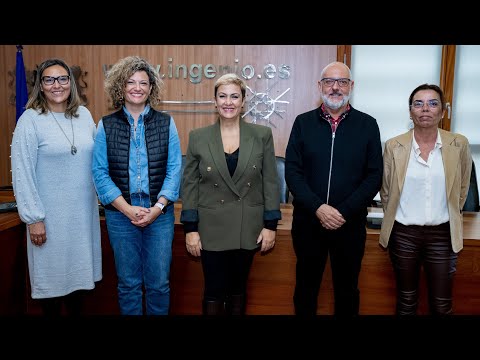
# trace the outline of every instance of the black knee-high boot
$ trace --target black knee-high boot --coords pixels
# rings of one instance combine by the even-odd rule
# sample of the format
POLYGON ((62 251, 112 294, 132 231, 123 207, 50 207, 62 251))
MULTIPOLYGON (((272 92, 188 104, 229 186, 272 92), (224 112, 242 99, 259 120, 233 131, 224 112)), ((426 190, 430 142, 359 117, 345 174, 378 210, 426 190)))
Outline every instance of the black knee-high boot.
POLYGON ((42 310, 44 316, 52 318, 53 317, 59 317, 61 316, 62 304, 61 300, 58 296, 53 298, 48 298, 40 299, 40 303, 42 310))
POLYGON ((223 301, 215 300, 203 300, 203 315, 212 316, 221 316, 225 315, 225 304, 223 301))
POLYGON ((226 311, 228 315, 245 315, 246 303, 246 295, 244 294, 239 294, 235 295, 230 295, 227 300, 225 305, 226 311))

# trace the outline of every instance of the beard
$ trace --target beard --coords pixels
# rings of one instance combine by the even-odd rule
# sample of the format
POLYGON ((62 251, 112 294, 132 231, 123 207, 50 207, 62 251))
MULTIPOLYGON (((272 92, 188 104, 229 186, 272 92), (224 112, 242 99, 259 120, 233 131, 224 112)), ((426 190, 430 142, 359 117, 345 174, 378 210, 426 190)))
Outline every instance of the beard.
POLYGON ((337 110, 341 108, 347 104, 349 100, 351 94, 345 95, 344 94, 341 101, 332 101, 329 97, 328 95, 322 94, 321 97, 324 104, 329 108, 333 110, 337 110))

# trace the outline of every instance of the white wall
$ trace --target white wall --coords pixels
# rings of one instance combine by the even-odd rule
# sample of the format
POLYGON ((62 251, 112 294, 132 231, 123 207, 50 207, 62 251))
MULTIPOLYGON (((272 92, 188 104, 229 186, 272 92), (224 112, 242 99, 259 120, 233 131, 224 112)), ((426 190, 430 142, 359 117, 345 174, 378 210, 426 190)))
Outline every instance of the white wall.
MULTIPOLYGON (((411 125, 409 117, 408 99, 412 91, 420 84, 427 83, 439 85, 442 51, 442 45, 352 45, 352 77, 355 82, 351 102, 354 107, 371 115, 376 118, 380 128, 382 144, 388 139, 408 130, 411 125)), ((466 46, 461 45, 456 48, 456 60, 451 130, 465 135, 470 140, 472 153, 477 169, 477 182, 479 177, 480 155, 480 45, 466 46)))
POLYGON ((411 123, 409 116, 408 99, 412 90, 421 84, 426 83, 439 84, 442 46, 433 45, 431 46, 417 45, 353 45, 352 50, 352 75, 355 85, 352 95, 352 105, 359 110, 368 113, 377 119, 380 128, 382 143, 391 138, 408 130, 411 123))
POLYGON ((471 145, 472 155, 476 166, 477 174, 477 184, 480 177, 479 173, 480 161, 480 45, 458 45, 456 48, 456 55, 454 85, 454 97, 452 103, 452 117, 451 130, 463 134, 468 138, 471 145))

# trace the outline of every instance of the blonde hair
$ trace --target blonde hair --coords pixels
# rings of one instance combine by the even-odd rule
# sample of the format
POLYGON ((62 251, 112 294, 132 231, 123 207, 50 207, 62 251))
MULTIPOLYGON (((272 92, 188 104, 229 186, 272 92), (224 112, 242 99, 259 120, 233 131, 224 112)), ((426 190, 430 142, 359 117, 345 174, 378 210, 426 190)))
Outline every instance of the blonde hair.
POLYGON ((214 92, 214 97, 216 97, 217 93, 219 87, 223 85, 229 85, 231 84, 239 86, 241 90, 242 95, 242 99, 244 99, 246 95, 246 84, 244 80, 234 73, 228 73, 223 75, 219 78, 217 80, 215 83, 214 92))

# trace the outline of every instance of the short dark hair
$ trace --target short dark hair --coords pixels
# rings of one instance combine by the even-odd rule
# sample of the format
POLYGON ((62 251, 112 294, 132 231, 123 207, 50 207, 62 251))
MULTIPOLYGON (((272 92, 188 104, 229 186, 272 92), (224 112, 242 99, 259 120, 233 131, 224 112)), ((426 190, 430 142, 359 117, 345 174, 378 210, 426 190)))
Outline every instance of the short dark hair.
POLYGON ((442 104, 442 111, 445 110, 446 106, 445 97, 443 92, 439 86, 431 84, 426 83, 421 85, 420 85, 412 91, 412 92, 409 98, 409 108, 412 106, 413 98, 416 93, 423 90, 432 90, 438 93, 440 97, 440 100, 442 104))

